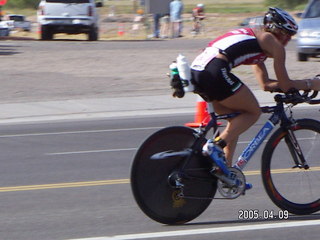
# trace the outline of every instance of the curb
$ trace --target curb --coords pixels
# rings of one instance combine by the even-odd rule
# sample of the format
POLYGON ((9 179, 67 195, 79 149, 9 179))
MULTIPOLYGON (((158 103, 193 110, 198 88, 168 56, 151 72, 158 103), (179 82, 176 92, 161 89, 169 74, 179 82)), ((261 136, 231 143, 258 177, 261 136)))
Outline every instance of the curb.
MULTIPOLYGON (((0 124, 37 122, 42 121, 77 120, 86 119, 118 118, 129 117, 135 117, 170 114, 194 114, 197 100, 197 95, 188 93, 181 99, 174 98, 169 95, 141 96, 131 97, 105 98, 81 99, 74 99, 54 101, 15 103, 0 104, 0 124)), ((274 104, 273 98, 274 94, 260 90, 253 91, 261 106, 272 105, 274 104)), ((311 106, 307 104, 302 106, 311 106)))

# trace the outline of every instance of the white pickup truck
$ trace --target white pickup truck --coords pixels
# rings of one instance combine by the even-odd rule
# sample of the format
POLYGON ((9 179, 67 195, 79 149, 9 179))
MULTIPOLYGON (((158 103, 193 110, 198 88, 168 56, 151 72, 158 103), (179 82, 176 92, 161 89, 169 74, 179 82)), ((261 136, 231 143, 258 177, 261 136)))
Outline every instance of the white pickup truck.
POLYGON ((98 41, 99 25, 99 16, 96 7, 102 7, 102 2, 96 3, 95 4, 95 0, 40 0, 39 7, 37 12, 38 20, 41 30, 41 40, 52 40, 55 33, 77 34, 84 33, 88 35, 88 41, 98 41))
POLYGON ((5 17, 8 27, 9 25, 10 30, 19 29, 21 29, 25 31, 31 31, 31 22, 26 20, 24 15, 12 14, 8 14, 10 15, 6 15, 5 17))

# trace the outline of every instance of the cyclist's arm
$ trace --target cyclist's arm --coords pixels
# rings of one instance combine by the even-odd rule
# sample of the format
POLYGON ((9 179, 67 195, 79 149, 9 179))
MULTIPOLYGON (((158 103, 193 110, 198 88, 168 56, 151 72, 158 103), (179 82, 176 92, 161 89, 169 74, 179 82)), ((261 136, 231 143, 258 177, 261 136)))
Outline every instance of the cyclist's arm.
POLYGON ((255 66, 254 70, 257 78, 260 84, 264 90, 269 91, 279 88, 284 92, 286 92, 292 88, 300 90, 310 90, 310 89, 320 91, 320 79, 290 80, 285 65, 285 61, 286 55, 284 46, 270 33, 263 33, 257 36, 259 43, 261 47, 268 56, 274 58, 274 70, 278 81, 276 82, 273 80, 269 79, 268 74, 266 68, 264 64, 259 64, 255 66))
POLYGON ((294 87, 293 81, 291 81, 288 75, 285 65, 285 61, 286 55, 284 46, 277 40, 275 36, 270 33, 266 32, 260 34, 258 40, 260 45, 263 50, 269 57, 273 58, 273 63, 274 69, 277 79, 279 82, 279 86, 282 91, 286 92, 294 87))
POLYGON ((272 91, 278 88, 279 88, 279 82, 275 80, 269 78, 267 70, 265 65, 263 62, 255 65, 253 65, 253 69, 256 79, 257 79, 260 86, 264 91, 272 91))

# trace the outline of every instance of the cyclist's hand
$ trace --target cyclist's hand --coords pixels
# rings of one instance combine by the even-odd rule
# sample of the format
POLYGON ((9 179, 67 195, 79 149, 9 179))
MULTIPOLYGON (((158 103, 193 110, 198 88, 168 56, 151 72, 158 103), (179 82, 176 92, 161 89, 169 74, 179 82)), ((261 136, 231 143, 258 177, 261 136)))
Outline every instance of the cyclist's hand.
POLYGON ((279 88, 273 88, 275 89, 271 89, 270 92, 272 93, 276 92, 277 93, 283 93, 283 91, 279 88))
POLYGON ((299 93, 299 91, 298 90, 294 88, 290 88, 289 90, 284 93, 287 94, 292 94, 299 93))
POLYGON ((290 88, 288 91, 284 92, 282 89, 278 88, 275 88, 273 89, 269 92, 275 93, 273 92, 280 93, 291 94, 299 92, 298 90, 294 88, 290 88))

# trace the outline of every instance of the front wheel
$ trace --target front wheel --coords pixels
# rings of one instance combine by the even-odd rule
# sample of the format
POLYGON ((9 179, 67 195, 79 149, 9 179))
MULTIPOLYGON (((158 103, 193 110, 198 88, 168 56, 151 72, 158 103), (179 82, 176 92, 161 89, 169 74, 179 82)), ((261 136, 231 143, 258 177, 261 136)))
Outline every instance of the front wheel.
POLYGON ((291 213, 300 215, 313 213, 320 210, 320 146, 320 122, 312 119, 301 119, 289 128, 293 134, 289 136, 288 130, 280 127, 270 138, 265 147, 262 157, 262 178, 265 189, 271 199, 278 207, 291 213), (290 137, 294 136, 298 144, 293 144, 290 137), (300 153, 299 146, 303 157, 299 157, 300 153), (300 159, 305 159, 305 163, 300 159))
POLYGON ((209 172, 210 164, 203 156, 194 154, 191 158, 189 162, 184 166, 186 157, 177 156, 168 158, 155 160, 150 158, 155 154, 170 150, 173 151, 181 151, 190 148, 196 140, 195 131, 189 128, 176 126, 165 128, 151 135, 141 146, 136 154, 132 165, 131 174, 131 185, 134 197, 137 203, 141 209, 147 216, 156 221, 165 224, 179 224, 187 222, 199 216, 210 204, 215 194, 217 184, 216 180, 209 172), (186 197, 181 196, 181 189, 175 188, 172 184, 172 177, 181 173, 183 188, 183 195, 186 197))

